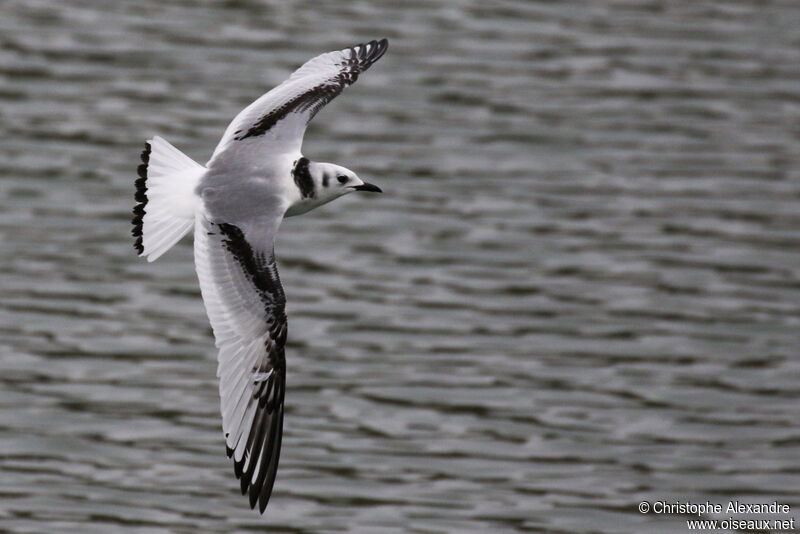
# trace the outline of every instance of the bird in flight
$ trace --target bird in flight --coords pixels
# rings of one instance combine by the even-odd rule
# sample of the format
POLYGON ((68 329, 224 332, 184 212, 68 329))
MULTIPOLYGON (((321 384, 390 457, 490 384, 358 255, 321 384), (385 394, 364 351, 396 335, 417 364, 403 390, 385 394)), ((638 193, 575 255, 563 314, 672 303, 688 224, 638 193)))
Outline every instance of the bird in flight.
POLYGON ((352 171, 334 164, 312 161, 301 154, 303 137, 309 121, 386 52, 389 41, 382 39, 319 55, 305 63, 285 81, 256 100, 233 118, 205 167, 197 163, 157 135, 146 143, 138 170, 132 233, 138 254, 154 262, 194 227, 194 258, 201 291, 218 350, 218 371, 223 429, 228 457, 233 459, 235 476, 240 480, 242 494, 248 494, 250 506, 264 512, 274 485, 281 447, 286 371, 284 348, 287 336, 285 296, 278 274, 273 243, 283 218, 302 214, 353 191, 381 192, 381 188, 363 181, 352 171))

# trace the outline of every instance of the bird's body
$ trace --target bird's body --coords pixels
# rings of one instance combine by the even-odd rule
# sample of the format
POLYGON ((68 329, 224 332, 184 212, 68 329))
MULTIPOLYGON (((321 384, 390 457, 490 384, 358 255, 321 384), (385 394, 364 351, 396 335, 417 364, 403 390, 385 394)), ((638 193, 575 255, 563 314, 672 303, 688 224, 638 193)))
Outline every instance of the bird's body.
POLYGON ((193 227, 195 263, 202 294, 219 352, 218 367, 223 427, 228 452, 243 493, 249 493, 250 505, 265 509, 273 487, 281 446, 286 369, 284 349, 288 329, 285 311, 285 296, 278 274, 273 245, 279 227, 284 217, 300 215, 353 191, 381 191, 375 186, 362 182, 352 171, 336 165, 310 161, 300 153, 306 125, 316 113, 383 55, 389 43, 384 39, 321 55, 305 63, 289 79, 248 106, 231 122, 206 166, 199 165, 158 136, 148 142, 142 154, 133 219, 136 250, 153 262, 193 227))

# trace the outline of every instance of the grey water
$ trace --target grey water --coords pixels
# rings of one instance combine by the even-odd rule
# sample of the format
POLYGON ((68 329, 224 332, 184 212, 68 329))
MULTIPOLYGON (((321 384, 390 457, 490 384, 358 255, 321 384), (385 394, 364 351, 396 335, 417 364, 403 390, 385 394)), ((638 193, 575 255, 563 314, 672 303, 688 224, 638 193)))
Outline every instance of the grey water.
POLYGON ((0 531, 11 533, 584 533, 686 532, 685 514, 639 514, 640 501, 781 502, 800 509, 800 4, 792 1, 592 1, 454 0, 374 2, 6 0, 0 2, 0 531), (224 452, 217 394, 215 349, 195 278, 190 238, 151 265, 135 256, 129 232, 135 170, 144 139, 158 134, 204 163, 230 120, 239 110, 318 53, 386 36, 390 52, 312 122, 303 150, 308 157, 343 164, 386 191, 382 196, 353 195, 283 224, 277 250, 289 313, 287 408, 281 465, 272 500, 264 517, 248 509, 224 452))

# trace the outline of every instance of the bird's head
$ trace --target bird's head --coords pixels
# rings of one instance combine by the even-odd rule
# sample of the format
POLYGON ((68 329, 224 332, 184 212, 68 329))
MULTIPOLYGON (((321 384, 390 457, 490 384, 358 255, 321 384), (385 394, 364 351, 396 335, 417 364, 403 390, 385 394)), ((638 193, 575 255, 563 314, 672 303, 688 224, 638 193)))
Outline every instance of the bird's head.
POLYGON ((314 162, 302 157, 295 164, 292 173, 293 179, 301 198, 290 206, 285 215, 292 216, 301 214, 354 191, 377 192, 383 192, 379 187, 365 182, 358 177, 356 173, 344 167, 329 163, 314 162))
POLYGON ((358 177, 356 173, 344 167, 338 165, 327 163, 311 163, 310 169, 319 193, 321 197, 329 196, 336 198, 355 191, 361 191, 382 193, 382 190, 377 186, 365 182, 358 177))

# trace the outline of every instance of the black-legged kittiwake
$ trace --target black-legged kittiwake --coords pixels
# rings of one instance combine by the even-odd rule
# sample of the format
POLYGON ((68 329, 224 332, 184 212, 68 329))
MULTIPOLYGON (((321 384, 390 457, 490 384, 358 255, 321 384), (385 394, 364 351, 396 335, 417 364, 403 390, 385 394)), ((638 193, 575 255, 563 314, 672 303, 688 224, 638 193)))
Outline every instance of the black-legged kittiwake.
POLYGON ((384 39, 323 54, 305 63, 286 80, 241 111, 229 125, 208 163, 203 167, 158 136, 147 141, 138 170, 133 223, 138 254, 153 262, 194 227, 194 257, 201 291, 218 349, 218 371, 223 429, 229 457, 233 458, 235 475, 240 479, 242 494, 249 493, 250 506, 265 510, 273 487, 280 454, 283 421, 286 368, 284 350, 287 333, 284 292, 278 275, 273 243, 283 217, 299 215, 353 191, 382 192, 377 186, 364 182, 353 172, 338 165, 310 161, 300 153, 307 123, 386 52, 389 43, 384 39))

